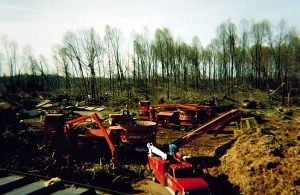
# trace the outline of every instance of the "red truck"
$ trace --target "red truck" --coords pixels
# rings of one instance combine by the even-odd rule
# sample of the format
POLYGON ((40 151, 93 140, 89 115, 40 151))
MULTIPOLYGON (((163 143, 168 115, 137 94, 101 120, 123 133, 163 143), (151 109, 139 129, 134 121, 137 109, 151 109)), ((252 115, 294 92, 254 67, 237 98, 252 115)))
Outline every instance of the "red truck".
POLYGON ((176 140, 169 145, 169 149, 168 154, 164 152, 150 143, 147 144, 148 150, 148 167, 151 171, 153 175, 153 180, 156 180, 160 183, 167 186, 167 187, 172 193, 179 194, 210 194, 209 187, 208 183, 197 173, 197 169, 193 168, 192 164, 186 161, 187 156, 183 156, 178 152, 178 148, 183 146, 198 138, 202 135, 221 126, 221 127, 229 123, 234 120, 237 120, 241 117, 242 113, 240 110, 235 109, 223 113, 207 122, 201 126, 192 131, 188 133, 184 136, 176 140))
POLYGON ((183 160, 179 162, 171 157, 168 158, 166 153, 165 153, 156 147, 151 144, 148 144, 149 153, 148 158, 148 168, 152 171, 153 177, 153 181, 157 181, 161 184, 167 186, 167 189, 173 194, 210 194, 209 186, 207 182, 203 179, 196 169, 189 163, 183 160))

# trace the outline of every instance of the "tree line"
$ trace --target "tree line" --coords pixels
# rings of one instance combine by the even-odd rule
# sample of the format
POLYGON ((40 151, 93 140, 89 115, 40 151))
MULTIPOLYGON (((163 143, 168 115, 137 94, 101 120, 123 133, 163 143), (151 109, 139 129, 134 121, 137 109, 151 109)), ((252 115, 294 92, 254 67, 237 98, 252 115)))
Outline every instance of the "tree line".
POLYGON ((143 32, 134 34, 130 48, 124 49, 124 39, 120 29, 106 25, 103 38, 92 28, 73 32, 69 31, 64 34, 62 42, 56 45, 53 50, 52 63, 48 62, 44 56, 35 57, 30 47, 26 48, 22 55, 22 61, 17 56, 17 43, 3 38, 0 56, 0 66, 8 67, 8 75, 2 77, 2 85, 9 86, 10 90, 19 89, 32 91, 36 90, 45 91, 62 89, 69 93, 74 93, 84 96, 88 94, 95 99, 106 93, 111 93, 114 98, 137 87, 142 92, 154 94, 162 91, 168 99, 173 92, 183 93, 188 90, 199 92, 222 90, 229 90, 242 85, 249 85, 264 90, 274 89, 284 83, 283 92, 295 88, 299 89, 300 57, 300 41, 298 31, 294 28, 289 28, 283 19, 277 25, 273 25, 267 20, 256 22, 243 19, 238 25, 229 20, 222 23, 217 27, 215 36, 207 46, 203 46, 197 36, 193 37, 190 44, 180 38, 175 38, 169 28, 157 28, 152 37, 146 27, 143 32), (50 63, 55 65, 56 69, 54 73, 49 71, 50 63), (58 75, 64 78, 55 80, 53 75, 58 75), (26 70, 21 73, 20 69, 26 70))

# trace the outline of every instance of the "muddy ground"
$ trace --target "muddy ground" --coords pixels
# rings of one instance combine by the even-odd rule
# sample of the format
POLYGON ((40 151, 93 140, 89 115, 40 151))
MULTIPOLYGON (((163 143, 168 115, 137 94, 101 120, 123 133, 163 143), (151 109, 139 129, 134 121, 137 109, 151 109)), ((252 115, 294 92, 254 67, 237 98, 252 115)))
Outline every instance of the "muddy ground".
MULTIPOLYGON (((300 194, 300 188, 300 107, 293 106, 287 109, 292 112, 285 116, 286 112, 281 109, 248 109, 242 110, 248 115, 255 116, 264 133, 250 133, 234 138, 232 132, 236 127, 232 125, 227 126, 224 131, 217 134, 214 132, 206 134, 181 148, 182 153, 191 155, 197 165, 209 173, 205 178, 210 185, 212 194, 300 194)), ((0 152, 1 156, 0 163, 0 168, 15 170, 53 177, 60 177, 64 179, 115 190, 119 192, 134 194, 169 194, 166 188, 150 180, 150 175, 146 168, 147 152, 120 152, 119 157, 122 169, 112 170, 108 165, 104 164, 105 160, 99 158, 83 159, 68 155, 57 155, 58 151, 44 142, 43 130, 39 124, 40 118, 29 119, 25 124, 12 125, 6 128, 1 132, 0 152)), ((172 129, 159 128, 157 136, 157 144, 168 144, 186 134, 186 132, 172 129)))

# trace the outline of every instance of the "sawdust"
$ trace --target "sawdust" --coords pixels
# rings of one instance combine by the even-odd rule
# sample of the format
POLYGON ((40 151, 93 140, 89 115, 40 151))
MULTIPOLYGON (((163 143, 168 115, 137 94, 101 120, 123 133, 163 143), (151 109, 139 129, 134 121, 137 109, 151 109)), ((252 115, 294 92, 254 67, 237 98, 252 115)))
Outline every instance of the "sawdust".
POLYGON ((231 183, 240 187, 240 193, 245 194, 298 194, 300 191, 300 172, 299 168, 300 162, 300 143, 293 137, 279 135, 277 136, 260 134, 256 133, 257 134, 245 135, 240 136, 226 154, 220 158, 221 162, 221 166, 210 169, 210 173, 216 175, 224 174, 228 175, 228 178, 231 183))

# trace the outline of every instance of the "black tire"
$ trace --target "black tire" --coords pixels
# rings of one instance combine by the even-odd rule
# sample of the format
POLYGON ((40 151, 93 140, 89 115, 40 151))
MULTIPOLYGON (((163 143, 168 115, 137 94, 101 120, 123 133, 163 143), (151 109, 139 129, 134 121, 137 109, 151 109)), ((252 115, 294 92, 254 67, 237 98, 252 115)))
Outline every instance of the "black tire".
POLYGON ((187 129, 189 130, 187 131, 192 131, 193 129, 192 125, 191 127, 190 125, 187 129))
POLYGON ((155 177, 155 172, 156 171, 152 170, 151 177, 152 177, 152 181, 156 183, 157 181, 157 179, 155 177))
POLYGON ((156 183, 156 179, 153 175, 152 180, 152 181, 156 183))
POLYGON ((178 128, 182 131, 186 131, 186 127, 183 125, 182 125, 178 128))

